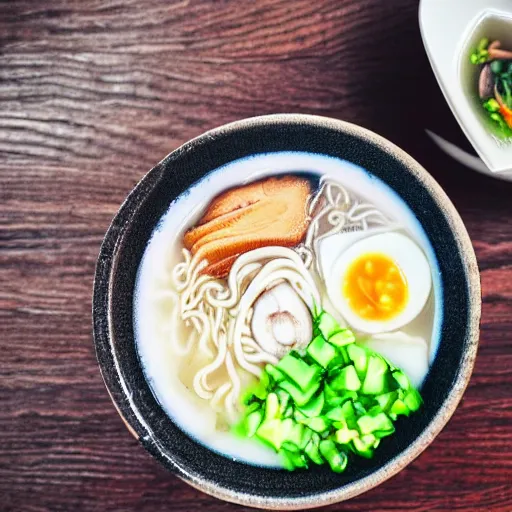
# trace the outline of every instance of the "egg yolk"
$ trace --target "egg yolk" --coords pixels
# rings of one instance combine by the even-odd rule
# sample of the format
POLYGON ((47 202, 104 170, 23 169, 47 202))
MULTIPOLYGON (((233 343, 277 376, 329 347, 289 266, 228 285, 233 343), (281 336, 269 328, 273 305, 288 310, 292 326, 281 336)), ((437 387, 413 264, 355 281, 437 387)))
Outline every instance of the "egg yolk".
POLYGON ((378 321, 390 320, 404 310, 408 297, 408 291, 406 278, 396 263, 390 258, 383 254, 373 253, 360 256, 350 265, 344 277, 343 288, 343 293, 354 312, 364 319, 378 321))

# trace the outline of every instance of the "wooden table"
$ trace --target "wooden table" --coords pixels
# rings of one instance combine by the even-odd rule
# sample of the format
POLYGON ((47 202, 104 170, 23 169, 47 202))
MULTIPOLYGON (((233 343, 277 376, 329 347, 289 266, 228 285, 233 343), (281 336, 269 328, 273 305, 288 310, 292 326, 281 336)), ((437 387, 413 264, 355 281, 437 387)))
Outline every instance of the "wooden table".
POLYGON ((151 166, 186 140, 222 123, 259 114, 282 112, 314 113, 349 120, 382 134, 409 152, 432 173, 455 203, 472 237, 482 273, 483 305, 481 345, 472 381, 456 414, 432 446, 404 471, 372 492, 327 510, 512 511, 512 184, 492 180, 461 167, 442 154, 425 135, 426 126, 461 144, 465 141, 436 84, 420 40, 416 0, 187 0, 178 2, 169 0, 16 0, 0 4, 0 511, 218 511, 243 510, 200 493, 164 470, 132 439, 111 403, 97 367, 91 336, 91 291, 96 259, 103 235, 124 197, 151 166))

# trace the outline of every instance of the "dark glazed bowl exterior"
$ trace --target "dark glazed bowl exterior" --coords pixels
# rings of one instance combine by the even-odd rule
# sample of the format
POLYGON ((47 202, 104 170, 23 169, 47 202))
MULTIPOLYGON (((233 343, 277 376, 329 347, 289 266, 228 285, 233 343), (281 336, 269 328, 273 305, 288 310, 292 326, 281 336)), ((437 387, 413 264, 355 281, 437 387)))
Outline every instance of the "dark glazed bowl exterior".
POLYGON ((193 486, 220 499, 255 507, 283 510, 300 510, 346 500, 374 487, 401 470, 426 448, 449 420, 461 398, 470 377, 477 351, 481 302, 479 275, 473 248, 463 224, 451 202, 433 178, 415 161, 396 146, 372 132, 338 120, 313 116, 289 114, 258 117, 229 124, 205 133, 174 151, 152 169, 132 191, 114 219, 105 237, 98 260, 94 288, 93 315, 95 348, 103 377, 113 401, 129 429, 148 451, 166 467, 193 486), (168 417, 155 398, 144 376, 135 346, 133 326, 133 294, 137 270, 147 243, 155 226, 172 201, 205 174, 229 162, 249 155, 278 151, 303 151, 323 154, 348 160, 365 168, 385 182, 401 196, 415 214, 430 239, 439 264, 442 283, 443 319, 438 353, 422 389, 425 405, 421 412, 408 419, 395 435, 385 440, 372 460, 354 460, 345 473, 336 475, 323 466, 304 471, 291 472, 245 465, 212 452, 189 437, 168 417))

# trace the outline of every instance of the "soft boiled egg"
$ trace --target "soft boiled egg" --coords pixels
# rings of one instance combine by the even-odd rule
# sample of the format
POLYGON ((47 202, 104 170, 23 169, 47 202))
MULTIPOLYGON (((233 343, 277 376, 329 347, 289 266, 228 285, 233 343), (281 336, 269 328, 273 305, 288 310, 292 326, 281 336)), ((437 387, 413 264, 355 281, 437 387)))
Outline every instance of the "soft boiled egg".
MULTIPOLYGON (((371 333, 380 333, 396 330, 410 322, 422 311, 430 294, 432 283, 430 266, 426 257, 418 245, 405 235, 395 232, 380 233, 361 238, 362 232, 346 234, 351 239, 342 251, 337 251, 336 258, 327 265, 329 258, 319 255, 322 272, 329 297, 333 305, 351 327, 362 332, 371 333)), ((319 247, 319 252, 326 251, 327 247, 325 243, 319 247)))

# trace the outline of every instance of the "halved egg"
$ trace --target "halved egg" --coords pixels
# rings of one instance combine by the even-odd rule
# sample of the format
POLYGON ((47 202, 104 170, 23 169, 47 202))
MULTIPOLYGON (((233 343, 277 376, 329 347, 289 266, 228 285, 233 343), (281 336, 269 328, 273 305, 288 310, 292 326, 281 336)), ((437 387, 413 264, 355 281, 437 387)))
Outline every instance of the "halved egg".
POLYGON ((418 245, 405 235, 393 231, 370 236, 356 241, 338 255, 330 267, 322 269, 328 294, 333 306, 337 309, 350 326, 359 331, 369 333, 380 333, 396 330, 410 322, 422 311, 430 294, 432 283, 430 266, 426 257, 418 245))

